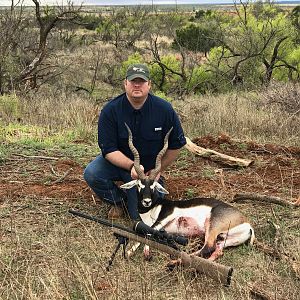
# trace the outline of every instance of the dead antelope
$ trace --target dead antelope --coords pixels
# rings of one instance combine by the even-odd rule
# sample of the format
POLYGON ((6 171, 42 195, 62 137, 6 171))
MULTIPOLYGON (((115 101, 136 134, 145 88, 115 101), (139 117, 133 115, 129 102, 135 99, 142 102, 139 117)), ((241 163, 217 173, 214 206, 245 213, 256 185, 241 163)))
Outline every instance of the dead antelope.
MULTIPOLYGON (((228 204, 214 198, 195 198, 187 200, 181 200, 173 201, 162 198, 159 193, 168 194, 168 191, 161 186, 155 179, 161 168, 161 160, 168 147, 168 140, 172 127, 166 135, 164 141, 164 146, 157 156, 155 167, 150 174, 146 176, 140 166, 140 160, 138 151, 133 145, 131 129, 126 125, 129 135, 129 146, 134 156, 134 166, 139 178, 120 186, 124 189, 129 189, 137 185, 138 201, 138 212, 143 222, 152 227, 158 230, 163 228, 169 233, 181 235, 189 237, 204 237, 204 246, 199 250, 192 254, 213 260, 221 256, 225 247, 236 246, 246 242, 250 239, 251 245, 254 240, 254 230, 245 216, 237 209, 228 204)), ((129 257, 139 245, 135 245, 128 253, 129 257)), ((144 254, 149 256, 149 250, 145 249, 144 254)))

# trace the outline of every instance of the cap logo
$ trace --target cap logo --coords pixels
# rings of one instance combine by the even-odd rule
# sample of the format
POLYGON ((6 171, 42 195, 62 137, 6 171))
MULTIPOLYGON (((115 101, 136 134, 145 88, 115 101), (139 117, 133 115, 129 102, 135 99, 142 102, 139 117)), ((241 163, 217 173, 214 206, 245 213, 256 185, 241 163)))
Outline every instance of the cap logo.
POLYGON ((138 72, 139 72, 146 73, 144 72, 146 71, 141 68, 133 67, 133 71, 138 72))

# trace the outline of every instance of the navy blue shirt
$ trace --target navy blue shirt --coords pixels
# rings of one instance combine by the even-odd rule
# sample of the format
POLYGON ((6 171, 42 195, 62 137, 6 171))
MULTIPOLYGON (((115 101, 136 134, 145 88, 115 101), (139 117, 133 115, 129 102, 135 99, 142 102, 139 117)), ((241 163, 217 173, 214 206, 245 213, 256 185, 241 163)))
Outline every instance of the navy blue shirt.
POLYGON ((109 101, 103 108, 100 114, 98 125, 98 143, 104 157, 109 153, 119 150, 128 157, 133 160, 133 156, 128 145, 128 133, 124 123, 126 122, 133 134, 133 143, 140 155, 140 163, 145 167, 145 172, 154 168, 156 156, 162 148, 164 143, 164 137, 169 130, 173 125, 173 129, 169 137, 168 149, 179 149, 187 143, 180 123, 177 115, 170 103, 165 100, 151 94, 149 94, 147 99, 142 107, 138 110, 134 109, 127 98, 125 93, 109 101))

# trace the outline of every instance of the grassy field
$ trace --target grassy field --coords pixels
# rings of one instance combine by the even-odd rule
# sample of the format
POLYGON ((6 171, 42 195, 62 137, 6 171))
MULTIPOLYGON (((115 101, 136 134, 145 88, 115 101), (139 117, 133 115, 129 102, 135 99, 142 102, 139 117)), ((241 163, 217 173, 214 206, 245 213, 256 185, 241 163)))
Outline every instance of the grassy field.
MULTIPOLYGON (((27 100, 20 98, 3 96, 1 100, 2 113, 0 137, 0 170, 1 174, 0 187, 0 299, 239 299, 298 299, 300 284, 299 285, 300 238, 299 208, 284 207, 270 203, 232 203, 249 216, 256 230, 257 242, 253 247, 246 245, 226 250, 219 262, 234 268, 233 279, 230 287, 225 287, 202 274, 197 274, 187 269, 167 270, 168 256, 153 249, 153 261, 144 261, 141 249, 130 261, 123 259, 120 250, 109 272, 105 270, 117 240, 108 229, 92 222, 76 218, 68 213, 68 208, 76 208, 93 215, 105 218, 109 207, 94 196, 81 177, 84 167, 99 151, 96 144, 97 113, 102 107, 80 97, 68 101, 55 97, 45 97, 42 103, 36 99, 27 100)), ((182 120, 187 136, 199 139, 203 146, 234 156, 255 159, 254 167, 243 169, 232 169, 193 155, 184 149, 179 159, 166 174, 171 199, 198 196, 213 196, 231 202, 237 192, 250 192, 275 196, 294 202, 300 194, 299 115, 285 112, 279 107, 260 103, 256 94, 235 95, 229 94, 186 99, 181 102, 173 102, 182 120), (220 176, 220 168, 224 175, 222 182, 220 176), (226 142, 219 137, 227 135, 226 142)), ((117 222, 130 227, 130 221, 125 218, 117 222)))

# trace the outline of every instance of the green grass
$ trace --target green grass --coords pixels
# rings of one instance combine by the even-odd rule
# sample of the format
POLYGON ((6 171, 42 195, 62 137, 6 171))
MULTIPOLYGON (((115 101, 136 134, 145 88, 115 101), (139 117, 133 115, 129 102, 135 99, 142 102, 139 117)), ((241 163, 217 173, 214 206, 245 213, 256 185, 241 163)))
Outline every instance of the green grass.
POLYGON ((40 126, 33 126, 16 124, 10 123, 9 125, 0 127, 1 132, 4 133, 2 137, 2 142, 0 146, 0 161, 3 161, 13 154, 18 154, 30 156, 31 155, 56 156, 60 158, 64 157, 67 158, 71 158, 80 163, 85 163, 88 156, 91 158, 99 154, 100 151, 97 144, 93 139, 88 139, 86 143, 76 131, 68 130, 61 132, 54 132, 40 126))

